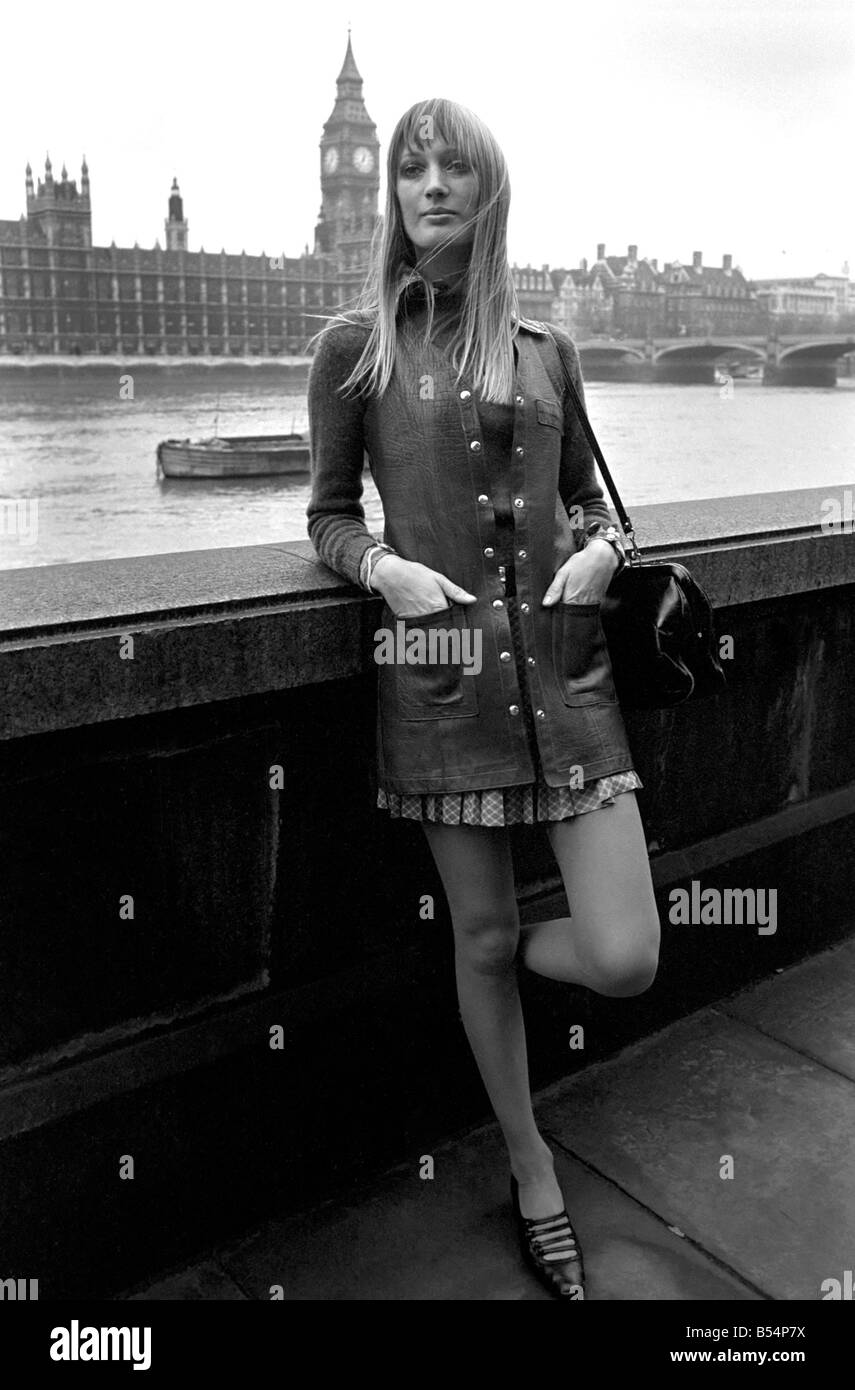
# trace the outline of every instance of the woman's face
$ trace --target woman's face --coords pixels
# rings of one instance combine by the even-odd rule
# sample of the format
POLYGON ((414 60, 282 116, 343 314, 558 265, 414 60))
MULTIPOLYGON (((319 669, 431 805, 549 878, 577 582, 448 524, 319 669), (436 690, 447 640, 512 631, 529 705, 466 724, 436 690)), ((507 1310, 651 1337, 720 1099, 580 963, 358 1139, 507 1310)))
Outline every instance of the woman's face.
POLYGON ((473 216, 477 208, 478 196, 477 176, 456 149, 438 138, 422 149, 403 148, 397 163, 396 189, 405 232, 421 256, 453 243, 460 248, 471 246, 475 232, 473 216))

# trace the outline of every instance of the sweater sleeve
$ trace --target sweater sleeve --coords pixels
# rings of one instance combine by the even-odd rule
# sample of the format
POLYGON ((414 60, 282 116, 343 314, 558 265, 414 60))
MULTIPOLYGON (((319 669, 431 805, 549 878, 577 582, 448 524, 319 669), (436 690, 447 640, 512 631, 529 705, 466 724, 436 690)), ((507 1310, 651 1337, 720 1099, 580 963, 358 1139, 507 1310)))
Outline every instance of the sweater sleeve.
POLYGON ((366 330, 357 325, 341 325, 327 331, 319 340, 309 374, 308 405, 311 452, 312 490, 307 510, 308 534, 322 562, 353 584, 360 584, 360 565, 367 550, 378 542, 367 528, 361 499, 363 491, 364 439, 363 424, 366 402, 363 395, 343 396, 339 390, 357 362, 366 341, 366 330))
MULTIPOLYGON (((607 526, 613 522, 597 475, 595 460, 573 403, 568 391, 565 403, 565 427, 559 476, 559 493, 574 525, 577 549, 584 545, 585 532, 594 521, 607 526), (578 513, 571 509, 582 507, 583 520, 578 524, 578 513)), ((562 329, 549 324, 560 354, 581 401, 585 407, 584 387, 578 350, 569 335, 562 329)))

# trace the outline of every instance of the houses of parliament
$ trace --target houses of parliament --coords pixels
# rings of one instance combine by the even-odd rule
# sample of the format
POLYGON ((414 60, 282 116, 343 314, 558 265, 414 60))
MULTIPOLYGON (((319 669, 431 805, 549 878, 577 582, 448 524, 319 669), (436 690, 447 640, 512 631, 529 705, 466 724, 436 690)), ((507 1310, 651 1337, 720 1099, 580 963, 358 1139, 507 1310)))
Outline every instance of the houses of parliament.
MULTIPOLYGON (((177 179, 169 192, 164 244, 150 249, 92 245, 90 177, 84 156, 80 182, 69 179, 64 165, 58 181, 47 158, 43 177, 35 185, 30 164, 26 168, 26 213, 17 220, 0 220, 0 357, 41 355, 272 358, 304 354, 309 340, 335 308, 352 303, 363 281, 378 215, 380 143, 364 99, 349 35, 333 108, 320 140, 321 207, 312 250, 293 258, 189 250, 189 227, 177 179)), ((705 266, 699 251, 685 265, 640 258, 632 245, 625 256, 607 256, 602 243, 590 268, 584 259, 576 270, 512 267, 522 315, 557 322, 571 331, 632 335, 668 332, 761 332, 768 319, 763 299, 726 254, 720 267, 705 266)))

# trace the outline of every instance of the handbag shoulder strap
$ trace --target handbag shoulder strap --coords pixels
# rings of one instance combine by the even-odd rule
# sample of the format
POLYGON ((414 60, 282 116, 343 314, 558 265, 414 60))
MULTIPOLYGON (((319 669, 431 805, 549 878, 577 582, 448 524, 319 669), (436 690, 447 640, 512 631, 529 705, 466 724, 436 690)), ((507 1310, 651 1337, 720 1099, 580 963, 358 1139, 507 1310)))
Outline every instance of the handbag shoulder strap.
MULTIPOLYGON (((601 450, 558 343, 548 325, 543 326, 557 356, 565 384, 585 435, 595 457, 603 479, 614 503, 621 527, 629 541, 634 559, 639 559, 640 555, 630 517, 625 508, 601 450)), ((548 374, 554 385, 556 385, 547 355, 541 351, 541 355, 548 374)), ((538 350, 542 344, 536 339, 538 350)))

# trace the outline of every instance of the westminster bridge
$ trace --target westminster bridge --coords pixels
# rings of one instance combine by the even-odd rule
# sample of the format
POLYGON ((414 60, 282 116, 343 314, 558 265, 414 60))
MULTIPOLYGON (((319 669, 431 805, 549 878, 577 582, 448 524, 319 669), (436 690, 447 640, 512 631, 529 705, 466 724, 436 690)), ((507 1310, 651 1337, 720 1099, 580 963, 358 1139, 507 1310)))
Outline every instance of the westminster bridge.
POLYGON ((641 339, 600 336, 576 339, 585 379, 621 379, 663 382, 714 383, 717 371, 753 365, 761 367, 763 384, 792 386, 799 385, 828 387, 836 385, 838 360, 855 350, 855 335, 801 334, 779 336, 728 334, 641 339))

